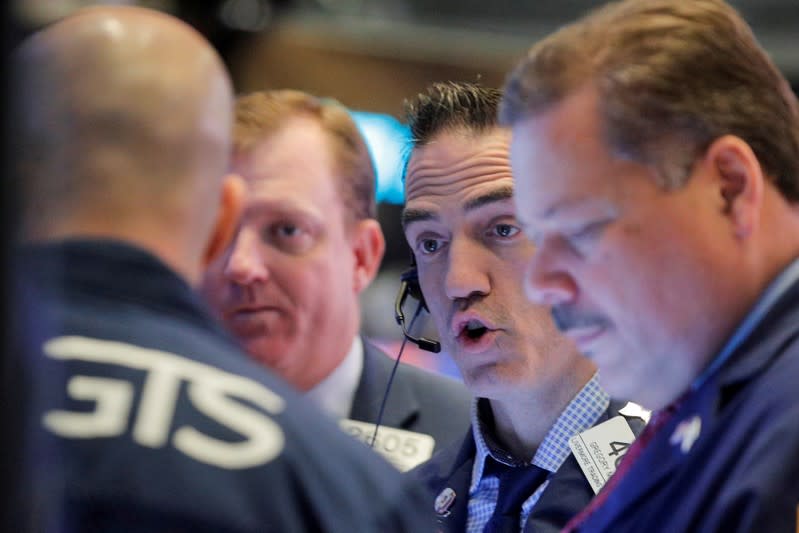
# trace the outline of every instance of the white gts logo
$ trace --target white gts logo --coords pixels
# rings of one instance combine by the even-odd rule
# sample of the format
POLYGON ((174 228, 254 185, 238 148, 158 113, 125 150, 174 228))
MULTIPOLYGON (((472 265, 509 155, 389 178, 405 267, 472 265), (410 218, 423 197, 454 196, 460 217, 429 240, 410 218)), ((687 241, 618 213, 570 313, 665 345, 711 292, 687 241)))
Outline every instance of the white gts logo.
POLYGON ((283 399, 256 381, 169 353, 124 343, 76 336, 64 336, 45 342, 44 351, 48 357, 59 360, 78 360, 142 370, 147 373, 137 410, 133 407, 134 387, 129 381, 113 378, 75 374, 67 383, 67 393, 74 400, 95 401, 95 409, 90 412, 52 410, 44 414, 43 426, 63 438, 83 439, 120 436, 126 431, 130 417, 134 416, 131 438, 140 446, 159 448, 170 444, 186 455, 198 461, 228 469, 250 468, 267 463, 279 455, 285 444, 284 432, 270 417, 234 398, 245 400, 273 414, 279 413, 286 407, 283 399), (188 384, 187 393, 192 405, 205 415, 247 438, 230 442, 211 437, 188 425, 172 429, 172 422, 181 384, 184 380, 188 384))

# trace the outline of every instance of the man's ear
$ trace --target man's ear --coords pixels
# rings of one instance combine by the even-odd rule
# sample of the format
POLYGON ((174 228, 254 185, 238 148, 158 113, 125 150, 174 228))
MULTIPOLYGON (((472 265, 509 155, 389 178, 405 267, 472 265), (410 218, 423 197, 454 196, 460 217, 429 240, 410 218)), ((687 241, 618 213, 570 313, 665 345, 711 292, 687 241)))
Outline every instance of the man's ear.
POLYGON ((234 235, 239 222, 243 206, 246 189, 246 184, 242 177, 235 174, 229 174, 224 177, 220 194, 220 203, 217 217, 203 255, 203 269, 207 268, 210 263, 224 252, 234 235))
POLYGON ((380 266, 385 250, 385 239, 378 221, 374 219, 366 219, 357 221, 354 229, 352 240, 355 263, 353 285, 354 290, 358 293, 362 292, 374 279, 380 266))
POLYGON ((759 161, 750 146, 737 136, 726 135, 714 141, 706 152, 706 159, 717 176, 723 203, 724 214, 729 217, 733 224, 736 237, 745 238, 755 230, 759 222, 763 199, 765 177, 759 161))

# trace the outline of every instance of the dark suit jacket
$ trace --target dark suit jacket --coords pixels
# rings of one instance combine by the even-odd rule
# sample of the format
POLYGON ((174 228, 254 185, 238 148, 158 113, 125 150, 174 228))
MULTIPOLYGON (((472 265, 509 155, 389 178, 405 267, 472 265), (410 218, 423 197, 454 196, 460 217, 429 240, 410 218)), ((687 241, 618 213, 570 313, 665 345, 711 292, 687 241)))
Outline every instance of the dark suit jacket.
MULTIPOLYGON (((427 434, 434 438, 436 451, 459 439, 470 424, 471 395, 463 384, 454 379, 400 363, 390 390, 381 425, 427 434)), ((364 364, 361 379, 356 392, 350 417, 355 420, 372 423, 376 422, 394 361, 364 338, 364 364)))
MULTIPOLYGON (((451 446, 436 455, 429 461, 408 474, 412 476, 416 476, 424 482, 432 492, 434 497, 447 487, 455 491, 456 496, 449 515, 438 519, 440 530, 453 533, 465 531, 468 515, 468 499, 469 489, 476 450, 471 426, 459 446, 451 446)), ((557 532, 576 514, 583 509, 594 495, 593 491, 573 455, 570 454, 558 471, 549 477, 549 483, 528 518, 525 530, 532 533, 557 532)), ((597 425, 619 414, 619 409, 623 408, 626 402, 611 401, 609 408, 597 419, 597 425)), ((635 435, 639 434, 644 425, 643 419, 626 417, 635 435)))
MULTIPOLYGON (((35 448, 29 466, 36 493, 30 508, 37 513, 30 531, 242 533, 426 531, 432 521, 425 519, 426 499, 424 491, 349 436, 286 385, 237 349, 235 341, 214 321, 188 284, 147 252, 119 242, 100 240, 72 240, 26 248, 21 265, 33 313, 26 360, 36 372, 26 443, 35 448), (146 442, 135 431, 146 418, 163 436, 146 442), (249 453, 251 443, 275 442, 274 457, 249 453), (73 420, 103 410, 105 425, 80 425, 73 420), (43 416, 68 416, 74 417, 55 426, 43 416), (219 458, 251 458, 251 463, 224 463, 219 458), (41 351, 43 342, 58 337, 59 341, 41 351), (72 389, 81 379, 93 388, 72 389), (142 408, 145 396, 158 410, 142 408)), ((29 531, 21 524, 16 531, 29 531)))
POLYGON ((799 283, 795 283, 778 301, 748 338, 714 376, 687 399, 676 414, 654 438, 602 506, 580 531, 620 533, 646 530, 650 532, 748 532, 791 533, 796 531, 799 500, 799 283), (697 418, 701 421, 701 432, 687 454, 670 441, 678 424, 697 418))

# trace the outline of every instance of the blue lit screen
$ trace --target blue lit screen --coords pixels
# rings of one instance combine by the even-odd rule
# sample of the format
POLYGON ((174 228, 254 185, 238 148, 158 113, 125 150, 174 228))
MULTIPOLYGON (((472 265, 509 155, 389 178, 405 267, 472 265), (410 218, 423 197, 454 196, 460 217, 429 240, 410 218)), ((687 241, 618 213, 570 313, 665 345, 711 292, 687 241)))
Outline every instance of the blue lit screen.
POLYGON ((376 168, 377 177, 376 198, 378 203, 382 202, 400 204, 404 202, 402 175, 410 141, 409 127, 390 115, 358 111, 351 111, 352 116, 366 140, 371 156, 376 168))

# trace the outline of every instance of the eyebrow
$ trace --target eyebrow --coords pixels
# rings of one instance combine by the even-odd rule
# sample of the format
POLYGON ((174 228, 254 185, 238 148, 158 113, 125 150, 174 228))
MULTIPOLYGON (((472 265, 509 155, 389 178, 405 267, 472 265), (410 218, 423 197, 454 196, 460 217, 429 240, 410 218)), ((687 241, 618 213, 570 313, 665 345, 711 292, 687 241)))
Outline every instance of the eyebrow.
POLYGON ((553 217, 561 211, 572 209, 585 202, 585 198, 581 198, 568 198, 558 202, 545 210, 541 218, 545 220, 553 217))
MULTIPOLYGON (((508 200, 513 198, 514 190, 511 185, 507 185, 473 199, 466 203, 464 207, 465 212, 472 211, 489 204, 508 200)), ((401 217, 403 228, 407 228, 407 226, 413 223, 428 220, 437 220, 439 216, 432 211, 424 209, 407 208, 403 210, 401 217)))
POLYGON ((402 210, 401 221, 403 229, 407 228, 407 226, 413 223, 428 220, 434 220, 438 218, 432 211, 421 209, 406 208, 402 210))
POLYGON ((471 211, 479 208, 485 205, 507 200, 513 198, 514 190, 512 186, 507 185, 502 187, 467 202, 464 207, 464 211, 471 211))
POLYGON ((270 198, 256 198, 250 200, 250 204, 245 207, 241 215, 257 218, 291 217, 312 220, 325 220, 324 212, 316 209, 312 206, 285 199, 277 200, 270 198))

